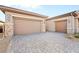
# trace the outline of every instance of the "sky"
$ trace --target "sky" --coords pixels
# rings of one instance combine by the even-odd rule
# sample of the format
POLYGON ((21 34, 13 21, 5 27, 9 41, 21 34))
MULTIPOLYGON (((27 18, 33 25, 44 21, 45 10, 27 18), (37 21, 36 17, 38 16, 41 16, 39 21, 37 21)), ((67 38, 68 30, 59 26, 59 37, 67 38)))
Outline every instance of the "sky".
MULTIPOLYGON (((5 5, 6 6, 14 7, 14 8, 22 9, 22 10, 31 11, 31 12, 39 13, 39 14, 42 14, 50 17, 54 17, 54 16, 61 15, 61 14, 68 13, 68 12, 75 11, 75 10, 79 10, 79 5, 51 5, 52 2, 51 2, 51 0, 0 0, 0 5, 5 5), (50 3, 50 5, 49 4, 46 4, 46 5, 43 2, 47 1, 46 2, 49 2, 50 3), (41 2, 41 4, 39 4, 41 2), (33 1, 35 1, 33 2, 33 1), (42 1, 42 2, 41 1, 42 1), (49 2, 50 1, 50 2, 49 2)), ((1 12, 0 15, 1 16, 0 19, 2 19, 5 16, 1 12)))
POLYGON ((35 8, 25 8, 25 10, 27 10, 38 13, 43 14, 49 16, 55 16, 59 15, 73 11, 78 10, 79 10, 79 5, 42 5, 40 6, 39 6, 35 8))

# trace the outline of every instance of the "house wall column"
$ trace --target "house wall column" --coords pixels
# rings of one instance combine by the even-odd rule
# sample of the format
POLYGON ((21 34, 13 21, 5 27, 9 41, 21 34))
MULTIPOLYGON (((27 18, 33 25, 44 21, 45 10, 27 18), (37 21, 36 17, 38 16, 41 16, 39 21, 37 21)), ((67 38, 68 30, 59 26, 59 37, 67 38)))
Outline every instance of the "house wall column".
POLYGON ((74 34, 75 32, 75 20, 74 16, 69 16, 67 20, 67 34, 74 34))
POLYGON ((44 19, 42 22, 42 32, 46 32, 46 21, 44 19))
POLYGON ((77 17, 75 20, 76 29, 76 33, 79 33, 79 19, 77 17))
MULTIPOLYGON (((5 12, 4 15, 3 20, 4 18, 5 22, 3 25, 3 30, 4 34, 3 32, 3 37, 1 41, 0 42, 0 52, 5 53, 7 50, 8 44, 9 46, 10 41, 13 31, 11 30, 13 26, 12 27, 11 21, 12 23, 12 16, 5 12)), ((2 12, 4 12, 3 10, 2 12)))
POLYGON ((6 13, 5 14, 5 37, 12 37, 14 34, 13 30, 14 32, 13 25, 14 27, 13 23, 14 24, 13 22, 13 18, 10 14, 6 13))

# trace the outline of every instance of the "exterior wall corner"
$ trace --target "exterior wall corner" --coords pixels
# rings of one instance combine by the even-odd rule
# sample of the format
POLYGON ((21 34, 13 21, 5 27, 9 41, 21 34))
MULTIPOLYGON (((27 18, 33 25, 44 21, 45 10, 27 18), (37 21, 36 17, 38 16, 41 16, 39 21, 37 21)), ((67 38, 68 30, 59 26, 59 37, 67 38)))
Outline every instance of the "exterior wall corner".
POLYGON ((14 33, 13 32, 13 25, 14 27, 13 23, 13 19, 11 15, 6 13, 5 14, 5 32, 4 36, 7 37, 12 37, 14 33))
POLYGON ((75 32, 75 20, 74 16, 69 16, 67 20, 67 34, 74 34, 75 32))

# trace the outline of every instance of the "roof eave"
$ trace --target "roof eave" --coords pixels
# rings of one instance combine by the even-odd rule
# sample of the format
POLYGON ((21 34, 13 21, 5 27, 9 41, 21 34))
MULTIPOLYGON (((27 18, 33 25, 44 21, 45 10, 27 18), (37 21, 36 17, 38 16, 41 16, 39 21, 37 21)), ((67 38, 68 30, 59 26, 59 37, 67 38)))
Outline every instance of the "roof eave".
POLYGON ((77 14, 75 12, 77 11, 72 11, 74 12, 71 12, 64 14, 53 17, 46 19, 49 20, 55 19, 68 16, 72 16, 70 15, 73 14, 73 16, 77 14))
POLYGON ((14 8, 1 5, 0 4, 0 8, 4 13, 6 11, 18 13, 31 15, 34 16, 45 18, 49 17, 44 15, 43 15, 32 12, 22 10, 14 8))

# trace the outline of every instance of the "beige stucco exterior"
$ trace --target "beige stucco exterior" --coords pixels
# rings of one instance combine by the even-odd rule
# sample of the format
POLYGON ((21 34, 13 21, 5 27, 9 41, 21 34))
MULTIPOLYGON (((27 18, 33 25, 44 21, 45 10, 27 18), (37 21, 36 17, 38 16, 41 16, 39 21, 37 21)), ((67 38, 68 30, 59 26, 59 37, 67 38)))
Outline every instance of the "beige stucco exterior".
POLYGON ((50 20, 46 21, 46 31, 55 31, 55 22, 53 20, 50 20))

